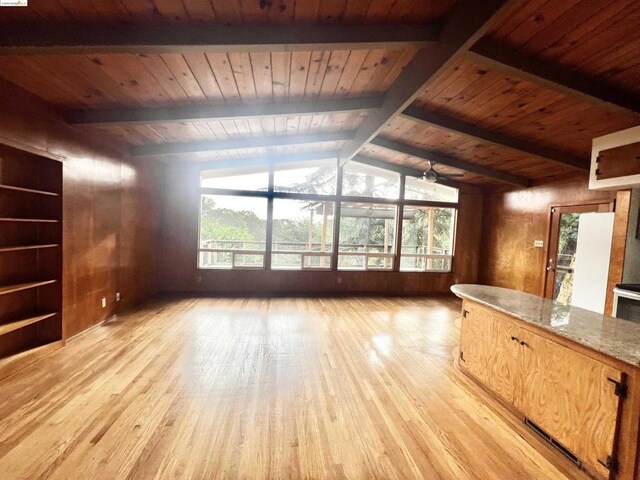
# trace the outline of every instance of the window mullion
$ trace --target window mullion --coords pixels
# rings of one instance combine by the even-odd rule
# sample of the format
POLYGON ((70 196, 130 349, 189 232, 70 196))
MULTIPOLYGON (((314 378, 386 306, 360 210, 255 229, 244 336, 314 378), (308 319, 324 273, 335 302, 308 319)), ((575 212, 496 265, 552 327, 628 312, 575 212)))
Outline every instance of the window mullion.
POLYGON ((339 249, 340 227, 341 204, 342 198, 342 187, 344 166, 339 164, 339 160, 337 160, 338 164, 337 174, 336 201, 334 205, 334 223, 332 248, 331 265, 331 271, 338 271, 338 259, 339 261, 338 253, 339 249))
POLYGON ((404 212, 404 205, 403 203, 405 195, 405 189, 406 175, 400 175, 400 191, 399 202, 397 208, 394 245, 394 266, 393 271, 398 272, 400 271, 400 267, 402 243, 402 228, 404 212))
POLYGON ((270 163, 269 168, 268 195, 267 204, 266 240, 265 244, 264 267, 265 270, 271 270, 272 264, 272 250, 273 228, 273 206, 274 198, 273 200, 274 178, 274 165, 270 163))

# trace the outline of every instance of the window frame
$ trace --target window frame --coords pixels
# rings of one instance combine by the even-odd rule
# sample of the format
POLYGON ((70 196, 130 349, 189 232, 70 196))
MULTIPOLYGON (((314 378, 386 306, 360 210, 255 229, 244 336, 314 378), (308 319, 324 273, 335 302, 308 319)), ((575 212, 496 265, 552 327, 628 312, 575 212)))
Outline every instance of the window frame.
MULTIPOLYGON (((426 208, 433 208, 434 210, 438 208, 447 208, 453 210, 453 222, 451 234, 452 238, 451 249, 451 255, 441 254, 404 254, 405 258, 412 258, 421 257, 428 262, 431 260, 450 259, 450 269, 439 269, 409 270, 403 270, 399 264, 398 271, 405 273, 449 273, 453 271, 453 266, 455 245, 457 229, 458 209, 451 206, 447 207, 438 206, 438 207, 429 206, 426 208)), ((420 208, 424 206, 415 204, 413 200, 409 200, 403 207, 416 207, 420 208)), ((400 262, 402 257, 402 253, 398 251, 398 261, 400 262)), ((399 220, 400 225, 402 225, 404 218, 399 220)), ((402 231, 400 233, 402 236, 402 231)))
MULTIPOLYGON (((215 169, 215 164, 203 164, 198 170, 198 232, 196 250, 196 269, 201 270, 256 270, 263 271, 272 270, 273 214, 274 199, 309 200, 334 202, 333 233, 330 268, 314 269, 310 268, 298 269, 274 269, 280 272, 320 271, 327 272, 400 272, 402 244, 402 223, 405 206, 443 208, 454 209, 453 235, 450 270, 401 271, 407 274, 446 274, 452 272, 454 268, 459 200, 454 202, 405 199, 406 174, 390 169, 400 177, 399 198, 395 199, 362 196, 342 195, 344 165, 338 162, 336 180, 336 194, 312 194, 274 191, 274 181, 275 163, 268 164, 269 180, 267 190, 244 190, 204 187, 200 187, 200 175, 202 171, 215 169), (218 195, 265 198, 267 202, 266 234, 263 267, 239 267, 227 269, 200 267, 201 242, 202 204, 202 195, 218 195), (396 205, 397 212, 395 222, 393 264, 393 268, 389 269, 353 270, 338 268, 341 207, 343 202, 396 205)), ((284 166, 286 162, 280 162, 278 166, 284 166)))

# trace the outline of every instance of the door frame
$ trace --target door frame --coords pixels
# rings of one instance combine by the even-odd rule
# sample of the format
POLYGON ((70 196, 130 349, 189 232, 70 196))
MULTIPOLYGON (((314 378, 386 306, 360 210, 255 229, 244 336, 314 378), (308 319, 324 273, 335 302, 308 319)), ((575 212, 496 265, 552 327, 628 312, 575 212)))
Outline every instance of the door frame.
POLYGON ((557 255, 560 216, 564 213, 607 213, 615 211, 615 201, 609 202, 584 203, 576 204, 567 204, 556 206, 552 206, 549 211, 549 219, 547 233, 547 246, 545 253, 543 268, 543 284, 542 286, 543 296, 552 300, 555 281, 556 270, 555 263, 557 255))

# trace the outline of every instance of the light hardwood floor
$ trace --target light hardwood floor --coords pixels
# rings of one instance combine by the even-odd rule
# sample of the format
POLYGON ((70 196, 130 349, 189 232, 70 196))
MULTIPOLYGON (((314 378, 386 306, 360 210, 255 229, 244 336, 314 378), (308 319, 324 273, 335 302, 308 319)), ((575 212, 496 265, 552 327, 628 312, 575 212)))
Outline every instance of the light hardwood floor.
POLYGON ((332 478, 429 479, 543 479, 585 478, 573 465, 549 449, 536 450, 529 443, 544 445, 454 367, 452 354, 457 344, 459 302, 449 298, 225 299, 197 298, 161 301, 88 332, 37 364, 31 365, 0 383, 0 479, 118 479, 151 478, 236 479, 332 478))

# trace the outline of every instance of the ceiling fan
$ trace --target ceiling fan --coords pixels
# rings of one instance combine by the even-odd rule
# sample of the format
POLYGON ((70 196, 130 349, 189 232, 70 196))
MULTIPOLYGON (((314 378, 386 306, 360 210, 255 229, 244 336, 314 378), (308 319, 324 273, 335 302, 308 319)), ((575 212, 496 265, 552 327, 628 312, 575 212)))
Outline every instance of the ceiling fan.
POLYGON ((457 174, 442 174, 435 170, 435 166, 437 162, 433 161, 427 161, 428 166, 427 170, 423 172, 422 177, 427 183, 436 183, 441 180, 448 180, 453 178, 462 177, 465 175, 461 173, 457 174))

